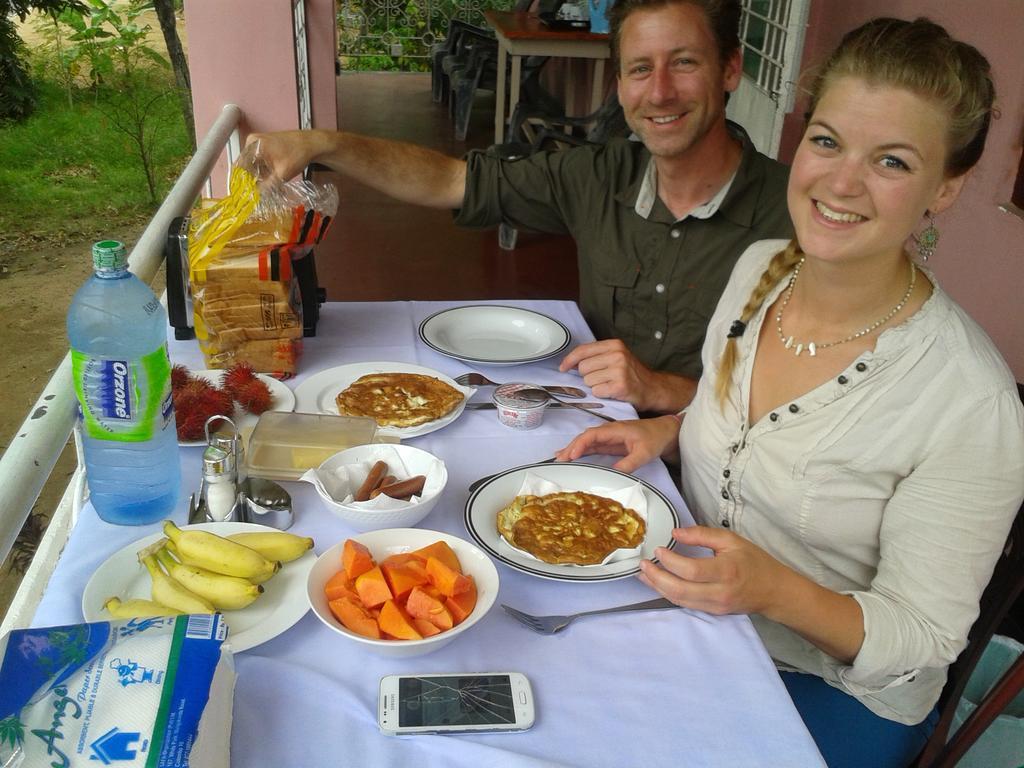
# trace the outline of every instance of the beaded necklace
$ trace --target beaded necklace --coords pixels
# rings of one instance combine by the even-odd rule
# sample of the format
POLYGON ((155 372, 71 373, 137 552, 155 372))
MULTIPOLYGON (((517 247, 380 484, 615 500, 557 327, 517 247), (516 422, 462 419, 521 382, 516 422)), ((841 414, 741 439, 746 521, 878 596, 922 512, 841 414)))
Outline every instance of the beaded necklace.
POLYGON ((801 258, 795 267, 784 296, 783 301, 776 315, 777 331, 780 340, 786 349, 795 348, 795 355, 799 356, 804 350, 808 351, 810 356, 816 356, 817 351, 849 342, 866 335, 888 322, 904 307, 912 293, 916 280, 916 268, 914 262, 910 261, 910 280, 906 291, 898 303, 883 317, 866 327, 840 340, 819 344, 813 341, 805 343, 795 341, 792 335, 787 337, 784 333, 781 325, 783 313, 790 300, 796 281, 806 258, 801 258))

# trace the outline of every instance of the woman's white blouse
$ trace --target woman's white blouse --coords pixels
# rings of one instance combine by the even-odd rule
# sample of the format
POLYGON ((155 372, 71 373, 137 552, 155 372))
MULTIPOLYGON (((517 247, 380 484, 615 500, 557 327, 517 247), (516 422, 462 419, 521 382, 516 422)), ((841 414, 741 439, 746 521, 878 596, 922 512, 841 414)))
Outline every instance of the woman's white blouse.
POLYGON ((714 397, 714 384, 726 335, 770 259, 787 244, 783 240, 756 242, 741 257, 712 319, 703 349, 704 376, 680 431, 683 495, 699 524, 731 529, 762 547, 779 560, 827 588, 853 596, 863 609, 866 637, 853 665, 842 664, 783 626, 757 616, 751 618, 779 667, 813 673, 854 695, 878 715, 907 724, 920 722, 934 706, 946 678, 946 668, 965 646, 968 630, 977 616, 979 598, 990 577, 1024 493, 1024 413, 1013 376, 987 336, 935 283, 934 293, 911 319, 880 334, 874 351, 862 354, 842 374, 749 425, 746 421, 753 356, 766 311, 787 283, 777 286, 739 339, 739 360, 724 413, 714 397))

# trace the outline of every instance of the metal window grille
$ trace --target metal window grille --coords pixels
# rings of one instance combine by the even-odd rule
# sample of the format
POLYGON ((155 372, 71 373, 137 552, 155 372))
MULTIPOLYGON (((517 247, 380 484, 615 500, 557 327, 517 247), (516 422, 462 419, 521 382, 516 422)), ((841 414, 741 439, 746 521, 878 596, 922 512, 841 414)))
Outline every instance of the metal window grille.
POLYGON ((339 52, 343 67, 398 68, 426 69, 431 47, 446 37, 450 22, 454 19, 485 28, 484 11, 489 9, 510 10, 515 0, 387 0, 339 0, 336 14, 338 30, 339 52), (362 65, 360 59, 368 59, 362 65))
POLYGON ((782 93, 783 76, 786 66, 786 45, 790 22, 791 0, 745 0, 741 22, 741 44, 743 48, 744 72, 752 81, 774 101, 778 102, 782 93))

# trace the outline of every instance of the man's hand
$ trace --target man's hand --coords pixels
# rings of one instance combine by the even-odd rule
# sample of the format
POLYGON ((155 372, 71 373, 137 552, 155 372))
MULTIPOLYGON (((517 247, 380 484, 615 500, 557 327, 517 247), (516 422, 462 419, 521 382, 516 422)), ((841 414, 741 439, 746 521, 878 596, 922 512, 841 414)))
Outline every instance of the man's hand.
POLYGON ((304 131, 295 130, 270 133, 252 133, 246 139, 246 152, 258 152, 257 156, 266 163, 274 177, 282 181, 288 181, 301 174, 310 163, 314 161, 323 148, 324 141, 319 132, 310 130, 304 131))
POLYGON ((656 418, 622 421, 588 429, 579 435, 568 445, 555 454, 558 461, 573 461, 585 455, 597 454, 620 455, 624 457, 612 466, 621 471, 630 472, 660 456, 670 457, 678 452, 679 421, 673 415, 656 418))
POLYGON ((627 401, 639 412, 675 413, 690 403, 696 391, 696 382, 676 374, 652 370, 638 360, 620 339, 610 339, 579 345, 564 358, 559 367, 562 372, 577 368, 585 383, 597 397, 627 401))

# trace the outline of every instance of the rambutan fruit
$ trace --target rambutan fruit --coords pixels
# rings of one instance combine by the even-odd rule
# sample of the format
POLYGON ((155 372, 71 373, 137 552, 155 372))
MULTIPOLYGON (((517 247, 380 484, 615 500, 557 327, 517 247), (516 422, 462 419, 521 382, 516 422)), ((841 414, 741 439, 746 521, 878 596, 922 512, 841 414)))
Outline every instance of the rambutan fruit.
POLYGON ((174 394, 173 398, 176 415, 176 423, 179 440, 197 440, 204 437, 204 427, 207 420, 214 415, 231 416, 234 410, 234 402, 230 395, 224 390, 214 387, 202 379, 194 379, 174 394))
POLYGON ((253 381, 257 380, 255 371, 251 365, 243 361, 238 361, 228 368, 224 374, 220 385, 237 398, 237 391, 243 386, 253 381))
POLYGON ((235 398, 246 411, 257 415, 269 410, 272 404, 273 395, 266 383, 258 378, 254 378, 234 391, 235 398))
POLYGON ((172 391, 177 390, 193 380, 190 372, 184 365, 176 364, 171 367, 171 379, 172 391))

